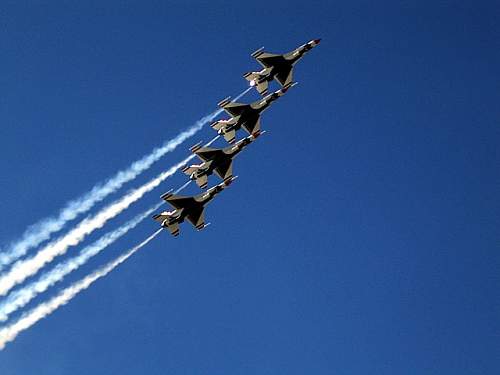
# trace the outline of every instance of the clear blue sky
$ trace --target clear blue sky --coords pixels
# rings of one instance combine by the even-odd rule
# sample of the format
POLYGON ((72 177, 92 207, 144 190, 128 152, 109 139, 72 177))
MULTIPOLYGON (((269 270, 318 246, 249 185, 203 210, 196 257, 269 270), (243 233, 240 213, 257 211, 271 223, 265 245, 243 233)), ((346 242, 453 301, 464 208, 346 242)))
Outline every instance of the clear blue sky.
MULTIPOLYGON (((323 42, 299 63, 294 74, 299 84, 263 116, 262 127, 269 131, 237 158, 233 171, 241 177, 209 206, 205 216, 213 225, 198 234, 186 224, 177 240, 164 232, 149 246, 68 304, 18 337, 0 353, 1 375, 176 374, 500 374, 499 220, 500 6, 496 1, 381 1, 225 2, 4 1, 0 15, 0 176, 1 244, 17 238, 28 225, 48 215, 215 109, 216 102, 247 87, 241 74, 259 67, 248 55, 262 45, 271 52, 285 52, 315 37, 323 42)), ((149 219, 31 306, 113 258, 158 229, 155 222, 149 219)), ((141 184, 186 156, 190 145, 214 137, 208 126, 120 192, 141 184)), ((178 173, 105 227, 111 229, 158 201, 161 193, 181 185, 186 178, 178 173)), ((185 193, 198 193, 196 185, 185 193)), ((254 92, 243 100, 258 98, 254 92)))

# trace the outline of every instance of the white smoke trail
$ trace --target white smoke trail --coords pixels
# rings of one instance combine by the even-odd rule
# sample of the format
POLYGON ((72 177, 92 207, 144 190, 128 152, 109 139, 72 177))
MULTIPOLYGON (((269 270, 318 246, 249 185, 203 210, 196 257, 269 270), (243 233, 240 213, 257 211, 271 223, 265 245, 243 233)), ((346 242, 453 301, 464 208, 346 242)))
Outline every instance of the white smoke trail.
POLYGON ((135 162, 128 168, 119 172, 112 178, 103 184, 97 185, 88 193, 81 197, 69 202, 59 213, 57 217, 46 219, 30 227, 24 234, 20 240, 10 246, 5 253, 0 254, 0 270, 4 267, 25 254, 31 248, 35 247, 45 240, 49 239, 51 234, 62 229, 67 222, 86 212, 90 209, 97 203, 121 187, 122 185, 138 176, 142 172, 147 169, 155 162, 168 152, 173 151, 177 146, 200 130, 202 126, 217 116, 221 112, 219 110, 199 120, 196 124, 173 139, 165 143, 148 155, 135 162))
POLYGON ((164 203, 161 202, 135 217, 128 222, 117 229, 106 234, 92 244, 84 248, 78 256, 69 259, 64 262, 60 263, 53 269, 45 273, 37 280, 10 294, 0 305, 0 321, 6 321, 10 314, 23 307, 39 294, 44 292, 51 286, 64 279, 64 277, 84 264, 91 258, 113 243, 136 226, 160 207, 164 203))
MULTIPOLYGON (((0 271, 7 265, 13 262, 27 253, 29 249, 37 246, 44 241, 49 239, 52 234, 62 229, 66 223, 74 219, 81 214, 87 212, 96 204, 120 188, 126 183, 134 179, 141 173, 146 170, 154 163, 167 153, 173 151, 176 147, 195 134, 207 123, 211 121, 221 113, 223 109, 219 109, 197 121, 193 126, 184 131, 174 138, 166 142, 161 146, 153 150, 150 154, 146 155, 105 182, 95 185, 92 190, 80 197, 67 203, 63 209, 61 209, 57 216, 45 219, 29 227, 21 237, 22 238, 12 243, 4 250, 0 250, 0 271)), ((237 100, 250 91, 249 87, 233 100, 237 100)))
POLYGON ((27 329, 59 308, 67 303, 79 293, 87 288, 98 279, 104 277, 119 265, 152 240, 163 230, 159 229, 145 240, 127 252, 101 268, 73 284, 48 301, 41 304, 25 314, 17 321, 0 329, 0 350, 4 348, 7 343, 14 340, 19 333, 27 329))
POLYGON ((28 277, 35 274, 46 264, 51 261, 57 256, 64 254, 69 247, 78 245, 86 236, 95 230, 102 227, 106 222, 116 216, 140 198, 146 193, 152 190, 168 177, 172 175, 180 168, 190 161, 195 155, 191 155, 185 159, 142 186, 133 190, 120 199, 116 201, 104 208, 93 217, 84 220, 64 236, 50 243, 37 253, 33 257, 18 261, 13 265, 11 269, 0 278, 0 295, 4 295, 13 287, 23 281, 28 277))
MULTIPOLYGON (((38 280, 27 285, 9 295, 0 305, 0 321, 6 321, 9 315, 14 312, 23 307, 39 294, 44 292, 51 286, 58 282, 63 280, 66 275, 75 270, 84 264, 92 257, 98 254, 105 248, 113 243, 129 231, 134 228, 147 217, 161 206, 165 202, 160 202, 131 220, 117 229, 106 234, 92 244, 86 247, 81 251, 79 256, 70 259, 64 262, 59 264, 52 270, 43 274, 38 280)), ((189 180, 174 192, 176 194, 186 188, 192 181, 189 180)))

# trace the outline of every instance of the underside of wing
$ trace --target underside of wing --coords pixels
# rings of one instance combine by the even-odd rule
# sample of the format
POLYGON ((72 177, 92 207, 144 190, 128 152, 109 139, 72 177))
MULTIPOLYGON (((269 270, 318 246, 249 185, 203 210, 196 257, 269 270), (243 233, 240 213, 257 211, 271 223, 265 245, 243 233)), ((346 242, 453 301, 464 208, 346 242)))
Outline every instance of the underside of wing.
POLYGON ((293 76, 292 71, 292 67, 287 67, 289 68, 281 69, 275 76, 276 80, 283 86, 284 86, 292 82, 293 76))
POLYGON ((275 66, 285 62, 285 59, 283 55, 273 54, 264 52, 259 55, 256 59, 263 67, 267 68, 275 66))
POLYGON ((247 104, 235 103, 230 103, 226 105, 223 108, 228 114, 234 117, 241 115, 241 114, 248 106, 247 104))
POLYGON ((182 169, 182 172, 188 176, 190 176, 199 169, 199 166, 195 166, 197 165, 193 166, 187 166, 182 169))
POLYGON ((187 207, 195 203, 194 197, 190 197, 178 196, 173 195, 169 197, 165 199, 165 200, 175 208, 178 209, 182 209, 187 207))
POLYGON ((221 164, 215 168, 215 172, 221 179, 225 180, 230 177, 232 176, 232 163, 233 165, 232 159, 228 159, 228 160, 221 164))
POLYGON ((245 122, 242 126, 249 134, 253 134, 260 130, 260 117, 259 117, 256 119, 245 122))
POLYGON ((186 217, 193 225, 196 229, 200 230, 201 229, 205 226, 204 215, 204 207, 200 209, 194 210, 189 213, 186 217))
POLYGON ((223 150, 207 147, 203 147, 199 149, 194 153, 198 156, 198 157, 204 161, 208 161, 212 160, 218 156, 222 151, 223 150))

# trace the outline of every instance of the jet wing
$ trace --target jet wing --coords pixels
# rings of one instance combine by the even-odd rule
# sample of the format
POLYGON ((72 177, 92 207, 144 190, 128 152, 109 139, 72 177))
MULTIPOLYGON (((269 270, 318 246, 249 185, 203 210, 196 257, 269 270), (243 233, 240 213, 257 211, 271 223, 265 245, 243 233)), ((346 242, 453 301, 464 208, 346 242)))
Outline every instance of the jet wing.
POLYGON ((219 149, 216 149, 208 147, 203 147, 194 152, 200 159, 206 162, 214 159, 222 153, 223 151, 219 149))
POLYGON ((228 104, 227 104, 222 107, 230 116, 235 117, 239 116, 248 108, 247 104, 236 103, 232 102, 228 104))
POLYGON ((221 179, 225 180, 230 177, 232 176, 232 163, 233 165, 232 159, 228 159, 215 168, 215 172, 221 179))
POLYGON ((259 54, 259 55, 255 57, 256 59, 263 67, 268 68, 276 66, 286 62, 286 61, 283 55, 273 54, 264 52, 259 54))
POLYGON ((188 197, 173 195, 171 195, 166 197, 161 196, 165 201, 177 209, 183 209, 187 207, 197 203, 194 198, 195 197, 188 197))
POLYGON ((255 120, 246 121, 246 122, 242 124, 242 126, 249 134, 253 134, 260 130, 260 117, 255 120))
POLYGON ((291 66, 289 67, 280 69, 278 73, 275 76, 276 80, 283 86, 292 83, 293 77, 292 68, 291 66))
POLYGON ((186 217, 196 228, 196 229, 201 230, 205 226, 204 213, 204 208, 199 208, 201 209, 191 210, 189 213, 186 217))

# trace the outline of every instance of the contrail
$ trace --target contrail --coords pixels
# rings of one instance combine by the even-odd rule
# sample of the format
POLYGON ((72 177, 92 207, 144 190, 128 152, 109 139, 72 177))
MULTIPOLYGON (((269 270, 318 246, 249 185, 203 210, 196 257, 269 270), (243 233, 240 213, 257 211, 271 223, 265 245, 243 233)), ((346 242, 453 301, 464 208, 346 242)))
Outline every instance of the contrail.
MULTIPOLYGON (((44 292, 51 286, 58 282, 63 280, 66 275, 75 270, 84 264, 91 258, 113 243, 136 226, 160 207, 165 202, 160 202, 144 212, 138 215, 117 229, 106 234, 92 244, 86 247, 81 251, 79 256, 70 259, 64 262, 59 264, 52 270, 43 274, 39 279, 10 294, 0 305, 0 321, 6 321, 10 314, 23 307, 39 294, 44 292)), ((174 192, 176 194, 186 188, 192 181, 189 180, 174 192)))
POLYGON ((96 271, 73 284, 48 301, 39 305, 27 313, 23 315, 20 319, 13 323, 0 329, 0 349, 3 349, 7 343, 14 340, 18 334, 32 326, 37 322, 50 314, 58 308, 66 304, 80 292, 88 288, 92 283, 108 274, 119 265, 152 240, 163 230, 159 229, 142 242, 131 249, 127 252, 106 265, 100 268, 96 271))
POLYGON ((64 277, 84 264, 91 258, 113 243, 136 226, 160 207, 164 203, 161 202, 135 217, 117 229, 106 234, 92 244, 84 248, 77 257, 72 258, 60 263, 53 269, 45 273, 36 281, 32 282, 9 295, 0 305, 0 321, 6 321, 10 314, 23 307, 39 294, 44 292, 51 286, 64 279, 64 277))
POLYGON ((102 227, 106 222, 116 216, 140 198, 146 193, 152 190, 168 177, 172 175, 180 168, 190 161, 195 155, 191 155, 185 159, 142 186, 133 190, 120 199, 105 207, 92 218, 86 218, 64 236, 50 243, 32 257, 25 259, 16 262, 9 271, 0 278, 0 295, 5 295, 11 288, 25 280, 28 277, 35 274, 46 264, 51 261, 57 256, 64 254, 69 246, 75 246, 81 242, 86 236, 95 230, 102 227))
MULTIPOLYGON (((114 176, 103 183, 97 184, 88 192, 82 196, 67 203, 59 212, 56 216, 47 218, 29 227, 19 239, 11 244, 5 249, 0 250, 0 272, 6 265, 10 264, 27 253, 29 249, 37 246, 44 241, 49 239, 52 234, 62 229, 66 223, 74 219, 78 216, 88 211, 96 204, 120 188, 126 183, 134 179, 141 173, 146 170, 154 163, 167 153, 172 151, 183 142, 198 132, 204 125, 217 117, 222 112, 221 108, 198 120, 195 124, 172 139, 163 143, 160 147, 155 148, 152 152, 133 163, 125 169, 120 171, 114 176)), ((250 91, 249 87, 233 100, 237 100, 250 91)))

